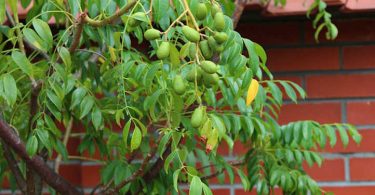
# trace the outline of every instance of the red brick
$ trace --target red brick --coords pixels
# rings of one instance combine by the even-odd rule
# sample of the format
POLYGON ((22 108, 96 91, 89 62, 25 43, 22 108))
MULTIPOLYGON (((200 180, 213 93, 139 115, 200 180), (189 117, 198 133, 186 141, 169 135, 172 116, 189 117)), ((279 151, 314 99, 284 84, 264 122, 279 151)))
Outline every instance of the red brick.
POLYGON ((79 164, 62 164, 59 169, 59 172, 62 176, 73 184, 76 185, 80 185, 81 183, 81 165, 79 164))
POLYGON ((344 69, 364 69, 375 68, 375 54, 374 56, 375 50, 375 46, 353 46, 351 47, 344 47, 343 50, 343 55, 344 69))
POLYGON ((348 122, 353 124, 358 125, 375 124, 375 101, 366 101, 364 102, 348 102, 347 105, 347 118, 348 122))
POLYGON ((218 145, 217 152, 219 154, 225 156, 229 155, 229 147, 225 141, 223 139, 222 142, 218 145))
MULTIPOLYGON (((235 195, 257 195, 255 187, 254 189, 251 190, 253 191, 248 192, 250 191, 245 191, 242 189, 236 189, 235 191, 235 195)), ((270 193, 270 194, 277 195, 281 195, 283 194, 281 190, 282 189, 277 188, 275 190, 274 188, 274 193, 270 193)))
MULTIPOLYGON (((371 41, 375 40, 375 31, 373 27, 375 24, 375 18, 362 18, 360 19, 352 19, 334 20, 333 23, 338 27, 339 31, 337 39, 333 41, 325 39, 325 29, 320 34, 319 42, 344 42, 367 41, 371 41)), ((315 42, 314 35, 315 31, 312 27, 311 21, 306 24, 305 35, 306 33, 305 40, 308 42, 315 42)))
POLYGON ((375 180, 375 171, 374 166, 375 162, 375 158, 351 158, 350 161, 350 176, 352 181, 366 181, 375 180))
POLYGON ((337 195, 371 195, 375 194, 375 186, 341 186, 339 187, 323 187, 324 190, 328 192, 332 192, 337 195))
POLYGON ((341 108, 339 103, 302 103, 298 104, 289 104, 282 106, 279 121, 283 124, 294 121, 301 120, 314 120, 318 122, 325 123, 340 122, 341 118, 341 108))
POLYGON ((267 22, 263 23, 239 23, 236 29, 242 36, 250 39, 253 41, 258 43, 262 45, 274 45, 278 44, 278 45, 282 44, 286 45, 295 44, 300 42, 301 24, 297 22, 284 22, 280 23, 276 22, 267 22))
POLYGON ((243 155, 247 153, 250 148, 250 146, 248 143, 247 145, 242 143, 239 141, 238 141, 234 143, 233 152, 232 150, 233 156, 239 155, 243 155))
POLYGON ((314 75, 306 77, 306 83, 307 93, 309 98, 332 98, 355 97, 362 97, 375 96, 375 87, 374 82, 375 78, 375 74, 354 74, 342 75, 337 74, 333 75, 314 75))
POLYGON ((319 70, 335 70, 339 69, 339 49, 336 47, 324 47, 320 48, 285 48, 271 49, 267 50, 268 58, 268 65, 271 71, 277 72, 296 71, 319 70))
POLYGON ((97 185, 100 181, 100 170, 102 166, 100 165, 84 165, 81 167, 82 181, 82 187, 93 187, 97 185))
POLYGON ((336 145, 332 148, 327 145, 325 150, 323 150, 324 152, 339 153, 345 153, 364 152, 375 152, 375 146, 374 142, 375 138, 375 130, 360 130, 359 132, 362 136, 362 140, 360 144, 356 144, 351 138, 347 147, 344 147, 341 141, 338 141, 336 145))
POLYGON ((315 164, 311 167, 307 166, 309 165, 304 165, 304 167, 307 173, 308 174, 314 179, 318 181, 344 181, 345 179, 345 173, 344 160, 342 159, 325 159, 321 167, 315 164))
POLYGON ((212 193, 215 195, 229 195, 230 194, 230 190, 228 189, 212 189, 212 193))

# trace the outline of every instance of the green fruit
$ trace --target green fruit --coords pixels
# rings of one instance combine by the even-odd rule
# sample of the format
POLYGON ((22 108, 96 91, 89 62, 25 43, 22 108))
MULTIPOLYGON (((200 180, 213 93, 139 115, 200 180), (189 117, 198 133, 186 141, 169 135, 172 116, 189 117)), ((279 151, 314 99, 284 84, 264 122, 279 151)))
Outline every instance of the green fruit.
POLYGON ((144 32, 144 36, 146 40, 154 40, 160 38, 160 31, 155 29, 149 29, 144 32))
POLYGON ((176 75, 173 81, 173 88, 176 93, 176 94, 180 95, 184 94, 184 93, 186 89, 186 87, 183 79, 181 75, 176 75))
POLYGON ((225 42, 228 38, 227 34, 224 32, 217 32, 216 34, 215 32, 214 38, 217 42, 217 43, 221 44, 225 42))
POLYGON ((199 32, 192 28, 188 26, 184 26, 183 28, 182 26, 182 32, 187 39, 192 42, 198 42, 200 40, 200 36, 199 32))
POLYGON ((217 31, 223 31, 225 27, 225 21, 224 14, 221 12, 219 12, 215 15, 214 20, 214 26, 217 31))
POLYGON ((169 56, 170 52, 170 46, 169 42, 165 41, 166 42, 162 42, 159 47, 156 53, 158 58, 161 59, 167 58, 169 56))
POLYGON ((196 44, 195 43, 191 43, 193 44, 190 44, 189 49, 189 55, 190 59, 195 59, 196 55, 196 50, 197 52, 196 48, 196 44))
POLYGON ((220 5, 216 4, 215 4, 213 6, 212 4, 211 10, 211 14, 213 18, 216 14, 217 13, 222 11, 220 5))
POLYGON ((210 48, 212 51, 216 51, 216 49, 218 46, 217 42, 216 41, 214 38, 215 37, 210 36, 208 39, 208 43, 210 48))
POLYGON ((205 4, 203 3, 199 3, 198 5, 196 17, 199 20, 204 20, 206 18, 207 14, 207 8, 205 4))
POLYGON ((215 51, 218 52, 222 52, 224 49, 224 45, 222 44, 220 45, 218 45, 218 48, 217 46, 215 51))
POLYGON ((216 73, 218 69, 218 67, 214 62, 210 61, 202 61, 201 64, 200 64, 202 68, 206 73, 211 74, 216 73))
POLYGON ((201 126, 204 121, 203 122, 203 117, 205 113, 203 112, 205 111, 204 107, 199 107, 195 109, 192 115, 191 120, 191 125, 195 128, 197 128, 201 126))
POLYGON ((199 44, 201 52, 205 59, 210 59, 212 57, 213 53, 209 47, 208 42, 207 40, 203 40, 205 41, 201 41, 199 44))
POLYGON ((195 82, 195 78, 196 78, 198 82, 199 82, 202 76, 202 72, 203 72, 201 68, 198 66, 194 64, 193 66, 194 66, 188 73, 186 77, 186 79, 190 82, 195 82))
POLYGON ((219 81, 219 77, 216 73, 212 74, 203 73, 204 84, 208 87, 211 87, 217 85, 219 81))

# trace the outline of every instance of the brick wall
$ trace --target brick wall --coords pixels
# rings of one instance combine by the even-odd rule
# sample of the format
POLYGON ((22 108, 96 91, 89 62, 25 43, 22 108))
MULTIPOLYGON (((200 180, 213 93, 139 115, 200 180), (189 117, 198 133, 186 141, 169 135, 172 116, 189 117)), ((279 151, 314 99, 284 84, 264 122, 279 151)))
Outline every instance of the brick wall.
MULTIPOLYGON (((239 25, 238 29, 242 35, 259 43, 265 47, 269 58, 268 65, 277 78, 291 80, 299 84, 306 90, 308 98, 297 105, 290 102, 282 108, 280 122, 285 123, 296 120, 312 119, 321 122, 327 123, 338 122, 351 123, 356 125, 363 137, 362 144, 358 146, 352 142, 345 148, 340 144, 333 148, 327 148, 323 155, 327 158, 321 168, 315 166, 311 168, 306 167, 311 175, 327 190, 339 195, 354 194, 375 194, 375 144, 375 17, 358 16, 344 19, 336 19, 334 23, 338 25, 339 33, 337 40, 329 42, 322 39, 318 45, 314 40, 310 21, 298 18, 288 19, 278 19, 278 21, 262 21, 244 22, 239 25)), ((247 194, 240 191, 240 186, 234 186, 234 194, 247 194)))
MULTIPOLYGON (((308 96, 307 100, 303 101, 298 105, 288 102, 282 109, 280 122, 285 123, 296 120, 312 119, 323 123, 340 122, 348 122, 357 125, 363 137, 362 145, 358 146, 352 142, 345 148, 339 144, 334 148, 328 148, 323 155, 327 158, 321 167, 306 167, 311 175, 328 191, 332 191, 339 195, 350 195, 357 194, 366 195, 375 194, 375 136, 375 17, 360 17, 348 19, 339 19, 335 21, 339 29, 339 37, 334 42, 327 42, 322 39, 320 45, 314 42, 310 21, 298 19, 289 19, 274 21, 249 21, 240 23, 238 29, 243 36, 251 39, 266 47, 269 59, 269 66, 278 79, 288 79, 300 84, 307 92, 308 96)), ((100 163, 76 160, 72 160, 63 164, 60 169, 60 173, 74 184, 85 187, 88 194, 99 181, 100 163)), ((218 184, 214 179, 212 187, 215 195, 233 195, 256 194, 243 191, 239 178, 234 185, 228 184, 218 184)), ((235 145, 234 151, 229 151, 224 148, 220 148, 220 153, 228 155, 228 159, 234 159, 236 155, 242 154, 246 151, 242 145, 235 145)), ((71 152, 75 150, 79 143, 79 139, 70 139, 68 146, 71 152)), ((2 194, 11 192, 8 190, 3 190, 2 194)), ((83 129, 78 126, 72 129, 83 129)), ((78 155, 76 151, 73 155, 78 155)))

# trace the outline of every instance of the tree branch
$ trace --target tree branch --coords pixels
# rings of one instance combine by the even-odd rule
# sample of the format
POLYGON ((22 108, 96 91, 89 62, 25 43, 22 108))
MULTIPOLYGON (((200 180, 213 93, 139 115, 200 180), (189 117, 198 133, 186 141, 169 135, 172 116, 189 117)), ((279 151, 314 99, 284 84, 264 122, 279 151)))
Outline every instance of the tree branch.
POLYGON ((21 191, 22 193, 26 194, 26 183, 25 179, 22 174, 18 166, 18 164, 16 160, 14 158, 12 153, 10 149, 5 143, 6 142, 2 141, 2 145, 4 156, 8 163, 8 165, 15 178, 17 185, 21 191))
POLYGON ((35 156, 31 158, 28 155, 26 151, 25 144, 21 140, 18 135, 14 134, 12 128, 0 117, 0 136, 8 146, 14 150, 16 154, 20 156, 30 167, 44 179, 44 181, 60 193, 65 195, 79 195, 83 194, 79 191, 71 184, 62 177, 54 172, 48 166, 45 162, 43 158, 39 156, 35 156))
POLYGON ((72 53, 76 50, 79 44, 80 40, 83 30, 83 26, 85 22, 85 18, 87 18, 87 14, 86 13, 82 13, 78 16, 77 23, 76 31, 74 35, 73 41, 70 47, 69 48, 69 52, 72 53))
POLYGON ((137 171, 136 171, 129 177, 116 186, 112 189, 104 193, 107 194, 117 194, 120 190, 122 188, 127 184, 135 180, 140 176, 142 176, 144 175, 146 166, 148 165, 150 160, 151 160, 154 155, 156 151, 155 149, 153 152, 147 154, 140 167, 137 171))
POLYGON ((130 9, 137 3, 137 0, 130 0, 127 4, 127 5, 122 8, 118 10, 112 15, 101 20, 95 20, 90 18, 89 16, 85 17, 85 19, 84 21, 88 24, 95 27, 100 27, 109 24, 113 23, 114 21, 124 14, 130 9))
POLYGON ((233 29, 235 29, 241 17, 245 7, 247 3, 247 0, 235 0, 235 9, 232 17, 233 25, 233 29))

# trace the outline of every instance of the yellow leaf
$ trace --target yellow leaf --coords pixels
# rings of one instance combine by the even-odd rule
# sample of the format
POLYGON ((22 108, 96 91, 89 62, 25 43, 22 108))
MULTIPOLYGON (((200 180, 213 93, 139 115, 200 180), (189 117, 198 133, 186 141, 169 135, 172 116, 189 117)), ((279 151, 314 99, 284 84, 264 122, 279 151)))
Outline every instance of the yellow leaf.
POLYGON ((246 105, 249 106, 255 98, 258 92, 259 84, 257 80, 253 79, 252 80, 250 86, 249 85, 246 101, 246 105))

